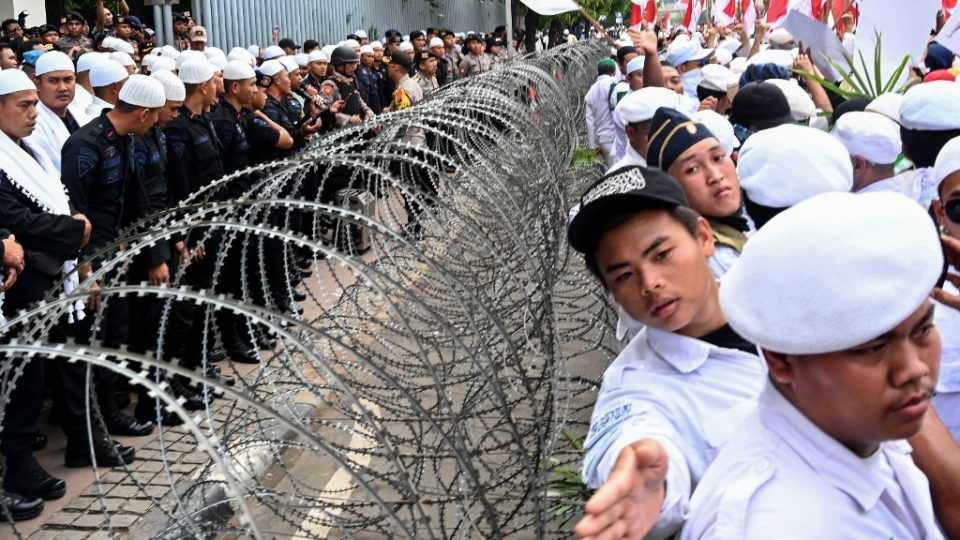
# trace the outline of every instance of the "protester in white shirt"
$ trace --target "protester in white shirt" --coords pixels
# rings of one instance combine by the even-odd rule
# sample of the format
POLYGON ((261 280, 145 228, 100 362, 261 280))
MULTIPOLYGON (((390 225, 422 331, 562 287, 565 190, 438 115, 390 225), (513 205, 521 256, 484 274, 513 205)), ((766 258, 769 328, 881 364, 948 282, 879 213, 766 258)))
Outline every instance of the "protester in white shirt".
POLYGON ((107 59, 97 63, 90 69, 90 81, 94 91, 93 100, 85 112, 91 118, 99 117, 103 111, 113 109, 119 99, 119 94, 129 75, 125 67, 112 60, 107 59))
POLYGON ((735 267, 727 273, 720 294, 721 307, 732 329, 759 346, 770 372, 758 406, 719 453, 696 489, 682 539, 943 538, 935 519, 928 481, 911 459, 911 446, 904 440, 920 432, 936 384, 941 342, 933 321, 934 307, 929 298, 944 263, 937 231, 922 208, 903 195, 888 193, 867 194, 829 193, 809 199, 778 215, 754 236, 735 267))
POLYGON ((858 193, 885 192, 886 191, 898 193, 912 197, 911 185, 903 177, 895 175, 894 164, 900 154, 902 147, 899 125, 880 113, 855 111, 844 114, 836 123, 831 133, 850 153, 854 176, 853 192, 858 193))
POLYGON ((614 163, 614 149, 615 136, 612 112, 608 99, 613 89, 617 83, 614 77, 616 70, 616 64, 612 59, 606 58, 598 61, 598 77, 585 96, 585 111, 588 141, 589 148, 599 150, 608 167, 614 163))
POLYGON ((67 55, 58 51, 51 51, 40 56, 37 60, 34 81, 37 87, 40 101, 37 106, 38 115, 34 132, 29 138, 28 144, 40 149, 52 163, 57 170, 61 170, 61 152, 64 144, 71 134, 87 123, 89 119, 83 110, 73 104, 75 96, 76 76, 73 63, 67 55))
POLYGON ((614 112, 614 121, 619 124, 625 138, 624 148, 621 156, 607 172, 629 166, 647 166, 646 155, 651 122, 657 109, 662 107, 675 108, 679 105, 679 96, 670 90, 660 87, 647 87, 630 94, 619 103, 614 112))

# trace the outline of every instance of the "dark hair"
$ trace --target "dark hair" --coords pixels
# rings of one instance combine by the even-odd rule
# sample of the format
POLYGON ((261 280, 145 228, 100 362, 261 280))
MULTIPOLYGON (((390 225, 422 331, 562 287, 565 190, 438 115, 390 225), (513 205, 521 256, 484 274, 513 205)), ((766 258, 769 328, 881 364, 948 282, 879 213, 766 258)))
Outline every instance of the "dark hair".
POLYGON ((596 259, 596 247, 602 237, 608 232, 618 227, 642 211, 662 209, 667 211, 674 220, 680 223, 690 235, 696 238, 697 230, 700 214, 694 210, 685 206, 661 207, 656 206, 643 208, 638 210, 635 203, 631 202, 618 208, 612 209, 612 216, 596 234, 584 256, 585 265, 592 274, 607 288, 606 284, 599 270, 596 259))
POLYGON ((960 130, 930 131, 913 130, 901 127, 901 137, 903 145, 906 149, 907 157, 919 168, 934 166, 938 155, 943 146, 953 138, 960 136, 960 130))
POLYGON ((124 114, 128 114, 133 113, 141 109, 145 109, 143 107, 127 103, 123 101, 118 101, 114 108, 118 112, 124 114))
POLYGON ((184 83, 185 90, 185 94, 188 96, 195 92, 206 83, 184 83))
POLYGON ((10 24, 19 24, 17 20, 15 19, 7 19, 2 22, 2 28, 4 32, 6 32, 10 24))
POLYGON ((698 101, 702 102, 709 97, 715 97, 718 101, 723 99, 723 97, 728 96, 726 92, 715 90, 705 88, 699 85, 696 90, 698 98, 698 101))

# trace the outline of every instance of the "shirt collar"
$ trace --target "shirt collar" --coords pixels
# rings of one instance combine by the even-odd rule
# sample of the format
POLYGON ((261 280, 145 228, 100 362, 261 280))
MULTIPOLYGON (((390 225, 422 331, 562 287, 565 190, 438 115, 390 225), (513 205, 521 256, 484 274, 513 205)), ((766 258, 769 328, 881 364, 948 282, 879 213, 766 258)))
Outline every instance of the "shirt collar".
POLYGON ((856 192, 861 194, 864 193, 889 191, 901 193, 903 190, 903 183, 902 178, 898 176, 896 176, 885 179, 872 183, 856 192))
POLYGON ((835 488, 846 493, 856 501, 865 512, 877 504, 885 488, 880 471, 883 447, 867 458, 861 458, 816 426, 792 404, 768 381, 759 399, 758 415, 765 427, 776 434, 800 456, 806 463, 835 488))
POLYGON ((673 367, 678 371, 685 374, 690 373, 700 368, 706 361, 711 351, 719 348, 715 346, 697 339, 670 332, 659 330, 648 326, 646 330, 647 342, 659 358, 673 367))

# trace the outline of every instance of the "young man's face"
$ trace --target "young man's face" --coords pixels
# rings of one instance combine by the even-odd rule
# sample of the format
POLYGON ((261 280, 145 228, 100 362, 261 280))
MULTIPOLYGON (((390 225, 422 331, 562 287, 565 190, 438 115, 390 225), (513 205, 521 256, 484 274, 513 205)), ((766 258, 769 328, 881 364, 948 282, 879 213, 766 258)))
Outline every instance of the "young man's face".
POLYGON ((456 37, 453 35, 448 34, 443 38, 442 38, 444 42, 444 46, 447 48, 451 48, 455 46, 456 42, 456 37))
POLYGON ((377 48, 374 49, 373 58, 375 63, 377 63, 381 62, 384 55, 384 53, 383 49, 377 48))
POLYGON ((688 149, 672 164, 667 172, 679 181, 688 199, 691 208, 705 216, 717 218, 727 217, 738 211, 741 205, 741 192, 735 164, 716 139, 709 138, 699 142, 688 149))
POLYGON ((232 92, 234 92, 237 99, 241 106, 249 108, 253 100, 255 95, 258 91, 258 87, 256 85, 256 78, 249 78, 249 79, 238 81, 229 81, 228 83, 232 92))
POLYGON ((426 37, 421 36, 411 40, 416 50, 418 51, 426 46, 426 37))
POLYGON ((57 111, 65 109, 74 99, 75 91, 76 77, 74 73, 70 71, 54 71, 43 75, 35 80, 38 88, 38 95, 41 101, 48 107, 53 110, 57 111))
POLYGON ((9 69, 17 67, 17 58, 15 52, 10 48, 4 48, 0 50, 0 69, 9 69))
POLYGON ((157 122, 157 126, 162 128, 171 122, 171 121, 179 116, 179 110, 183 103, 182 101, 167 101, 164 107, 159 110, 157 122))
POLYGON ((434 56, 428 59, 423 61, 419 64, 420 71, 424 73, 427 76, 434 76, 437 71, 438 61, 434 56))
POLYGON ((0 96, 0 131, 15 139, 21 139, 31 135, 36 127, 38 95, 35 90, 18 91, 5 96, 0 96))
POLYGON ((319 61, 309 62, 308 67, 309 71, 314 80, 320 81, 326 77, 327 69, 327 63, 319 61))
POLYGON ((359 63, 346 62, 337 67, 337 69, 344 77, 352 77, 354 74, 359 63))
POLYGON ((787 398, 808 418, 822 430, 862 457, 872 454, 881 442, 908 438, 917 433, 921 426, 937 381, 942 341, 933 322, 933 304, 928 299, 904 321, 888 333, 845 351, 803 356, 764 352, 772 378, 787 398))
POLYGON ((9 38, 21 38, 23 35, 23 31, 19 24, 15 22, 7 25, 4 29, 5 34, 9 38))
POLYGON ((83 28, 83 24, 79 21, 71 20, 66 25, 67 30, 70 37, 76 38, 81 36, 83 28))
POLYGON ((182 35, 186 33, 188 29, 187 23, 184 21, 175 21, 173 27, 174 25, 174 31, 176 35, 182 35))
POLYGON ((630 74, 627 78, 627 80, 631 90, 635 91, 643 88, 643 70, 639 69, 630 74))
POLYGON ((48 31, 42 35, 41 39, 43 43, 57 45, 60 39, 59 33, 55 31, 48 31))
POLYGON ((609 291, 630 316, 647 326, 666 331, 698 336, 701 323, 712 317, 707 308, 719 310, 715 292, 716 283, 706 262, 714 251, 714 243, 711 231, 706 221, 699 218, 694 236, 666 210, 653 209, 640 212, 601 236, 594 252, 599 273, 609 291))
POLYGON ((373 66, 374 62, 374 54, 370 53, 360 54, 360 63, 365 67, 369 68, 373 66))
POLYGON ((662 69, 665 87, 683 96, 684 90, 682 80, 679 72, 675 68, 668 66, 663 66, 662 69))
POLYGON ((126 23, 123 23, 115 26, 115 33, 117 38, 121 39, 126 40, 130 39, 132 29, 130 25, 126 23))
POLYGON ((469 42, 468 47, 469 52, 474 55, 478 55, 482 53, 482 44, 476 40, 469 42))

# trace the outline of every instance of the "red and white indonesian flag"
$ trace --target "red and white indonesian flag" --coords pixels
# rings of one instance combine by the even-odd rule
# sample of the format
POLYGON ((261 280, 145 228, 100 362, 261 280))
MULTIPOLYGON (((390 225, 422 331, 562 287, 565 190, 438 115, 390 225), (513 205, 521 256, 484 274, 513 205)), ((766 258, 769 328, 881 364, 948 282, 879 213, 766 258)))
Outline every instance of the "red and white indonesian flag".
MULTIPOLYGON (((772 27, 778 27, 782 23, 789 11, 798 11, 813 18, 817 19, 820 13, 814 14, 814 8, 813 4, 815 0, 772 0, 767 10, 766 17, 766 23, 772 27)), ((819 7, 821 1, 816 1, 819 7)))
POLYGON ((958 0, 942 0, 942 9, 947 16, 950 16, 956 7, 958 0))
POLYGON ((691 33, 696 31, 698 22, 705 6, 705 0, 689 0, 686 13, 682 25, 685 28, 691 33))
POLYGON ((521 0, 522 3, 535 12, 541 15, 550 16, 568 12, 581 10, 579 6, 574 0, 521 0))
POLYGON ((757 8, 754 0, 740 0, 741 4, 741 18, 744 28, 748 35, 753 36, 758 16, 757 8))
POLYGON ((732 25, 736 20, 737 5, 740 0, 714 0, 712 10, 712 18, 715 23, 724 27, 732 25))

